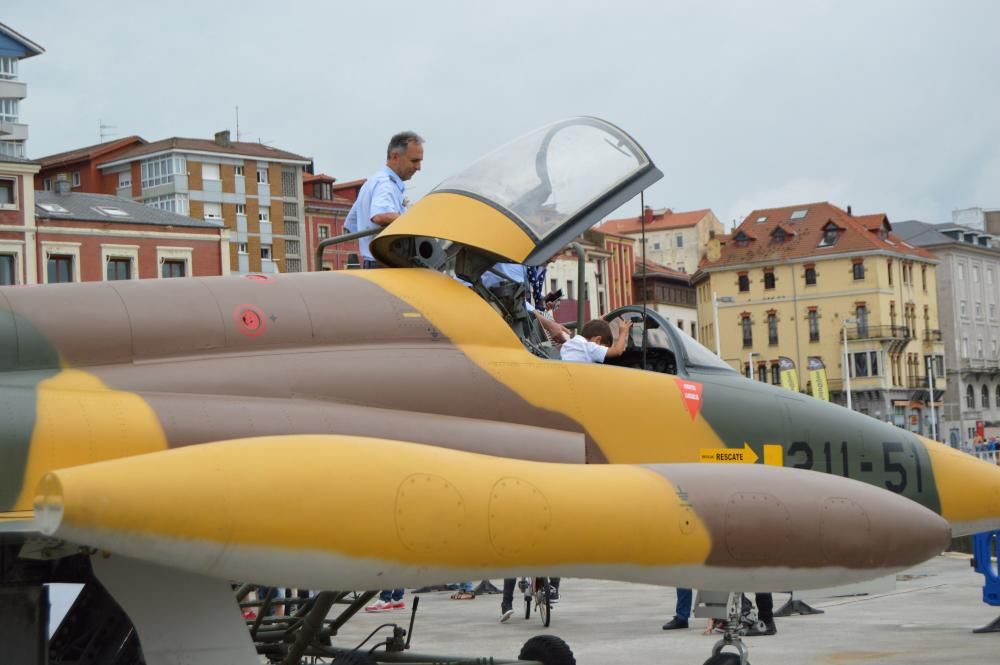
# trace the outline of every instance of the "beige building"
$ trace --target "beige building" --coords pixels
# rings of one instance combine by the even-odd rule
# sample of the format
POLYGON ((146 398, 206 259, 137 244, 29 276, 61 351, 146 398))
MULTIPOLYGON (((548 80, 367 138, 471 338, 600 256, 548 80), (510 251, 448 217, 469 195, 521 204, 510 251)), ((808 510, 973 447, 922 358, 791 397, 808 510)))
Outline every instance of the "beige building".
POLYGON ((932 254, 895 236, 885 214, 857 216, 827 202, 753 211, 730 235, 710 241, 707 256, 693 279, 697 294, 701 343, 715 349, 715 317, 717 304, 721 357, 757 380, 779 383, 779 357, 789 358, 796 364, 802 391, 810 391, 806 366, 810 357, 820 359, 826 368, 832 400, 845 404, 848 378, 854 409, 924 435, 931 435, 930 392, 926 368, 930 363, 936 376, 935 407, 939 411, 941 394, 946 388, 936 292, 936 260, 932 254))
POLYGON ((723 226, 711 210, 706 209, 684 212, 676 212, 670 209, 652 210, 647 208, 645 223, 639 217, 609 220, 598 226, 597 230, 627 235, 636 239, 636 261, 642 261, 641 238, 644 230, 646 239, 645 259, 680 272, 694 273, 710 238, 723 233, 723 226))

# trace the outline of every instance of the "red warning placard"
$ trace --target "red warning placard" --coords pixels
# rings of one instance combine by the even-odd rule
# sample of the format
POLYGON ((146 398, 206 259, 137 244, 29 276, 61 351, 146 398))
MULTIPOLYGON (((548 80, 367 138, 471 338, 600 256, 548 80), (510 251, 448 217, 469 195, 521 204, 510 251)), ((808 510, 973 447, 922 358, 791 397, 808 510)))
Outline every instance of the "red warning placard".
POLYGON ((681 396, 685 405, 691 417, 693 421, 701 409, 702 402, 702 392, 703 388, 702 383, 676 378, 675 379, 681 392, 681 396))

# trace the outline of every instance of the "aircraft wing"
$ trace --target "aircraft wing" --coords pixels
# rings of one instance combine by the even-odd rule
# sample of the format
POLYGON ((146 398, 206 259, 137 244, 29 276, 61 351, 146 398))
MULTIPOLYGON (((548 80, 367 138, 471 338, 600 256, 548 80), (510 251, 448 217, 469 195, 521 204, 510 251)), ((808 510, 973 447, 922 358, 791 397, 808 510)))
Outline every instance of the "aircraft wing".
POLYGON ((906 499, 862 483, 826 474, 758 465, 740 467, 692 464, 640 465, 580 465, 516 460, 392 440, 336 435, 300 435, 222 441, 57 470, 46 475, 39 484, 35 504, 36 521, 44 535, 124 556, 215 578, 322 589, 385 588, 529 574, 565 575, 712 589, 803 589, 871 579, 903 569, 937 554, 950 542, 950 528, 940 516, 906 499), (291 500, 258 501, 260 486, 270 484, 291 500))

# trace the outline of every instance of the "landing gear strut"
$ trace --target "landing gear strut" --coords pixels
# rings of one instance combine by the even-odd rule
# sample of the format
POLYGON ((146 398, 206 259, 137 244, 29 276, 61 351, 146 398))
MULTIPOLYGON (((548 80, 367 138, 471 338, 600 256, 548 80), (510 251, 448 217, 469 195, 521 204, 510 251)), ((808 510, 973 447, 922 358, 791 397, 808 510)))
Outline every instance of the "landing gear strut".
POLYGON ((750 665, 749 658, 749 649, 742 641, 740 635, 744 629, 741 622, 742 598, 742 592, 729 593, 727 604, 727 617, 723 636, 713 647, 711 656, 703 665, 750 665), (731 647, 735 652, 730 651, 722 652, 727 647, 731 647))

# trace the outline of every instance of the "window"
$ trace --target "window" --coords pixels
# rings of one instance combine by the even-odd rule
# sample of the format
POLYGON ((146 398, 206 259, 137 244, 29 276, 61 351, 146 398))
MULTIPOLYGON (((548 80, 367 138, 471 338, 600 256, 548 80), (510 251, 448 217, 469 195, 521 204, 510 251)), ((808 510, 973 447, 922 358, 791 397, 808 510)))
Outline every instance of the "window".
POLYGON ((269 216, 269 209, 265 208, 259 210, 258 215, 259 222, 265 222, 265 223, 270 221, 269 216))
POLYGON ((17 268, 16 255, 12 254, 0 254, 0 286, 5 286, 17 284, 17 268))
POLYGON ((991 286, 994 282, 994 273, 992 269, 988 268, 986 272, 987 276, 987 284, 991 286))
POLYGON ((220 221, 223 219, 221 203, 211 202, 204 202, 204 218, 207 220, 216 220, 220 221))
POLYGON ((819 245, 819 247, 824 247, 833 246, 837 241, 839 234, 839 230, 834 224, 827 224, 823 230, 823 236, 819 245))
POLYGON ((246 208, 245 204, 237 204, 235 205, 236 213, 237 215, 244 216, 246 215, 246 208))
POLYGON ((143 200, 143 204, 148 206, 186 216, 189 211, 188 200, 185 195, 167 195, 148 198, 143 200))
POLYGON ((778 226, 772 234, 772 238, 774 242, 779 244, 784 242, 786 237, 785 230, 778 226))
POLYGON ((47 212, 51 213, 64 214, 69 214, 69 211, 61 205, 52 203, 39 203, 38 206, 47 212))
POLYGON ((973 266, 972 269, 972 278, 973 283, 978 283, 979 281, 979 267, 977 266, 973 266))
POLYGON ((676 247, 679 248, 683 248, 684 245, 684 241, 683 234, 679 233, 675 235, 676 247))
POLYGON ((107 264, 106 278, 108 281, 117 280, 127 280, 131 279, 131 258, 125 258, 115 257, 108 259, 107 264))
POLYGON ((805 285, 815 285, 817 280, 816 270, 814 266, 806 266, 805 271, 805 285))
POLYGON ((659 242, 654 242, 653 245, 653 249, 656 250, 660 250, 661 248, 661 243, 659 242))
POLYGON ((981 388, 981 403, 984 409, 989 407, 989 394, 988 387, 984 384, 981 388))
POLYGON ((202 163, 202 176, 203 180, 211 180, 216 181, 220 180, 220 168, 219 164, 202 163))
POLYGON ((879 376, 879 351, 871 351, 869 355, 870 355, 870 376, 879 376))
POLYGON ((960 316, 965 317, 967 317, 967 301, 961 299, 960 304, 960 316))
POLYGON ((857 305, 855 313, 856 317, 858 334, 860 338, 866 338, 868 335, 867 324, 868 326, 868 313, 866 305, 857 305))
POLYGON ((999 408, 1000 408, 1000 386, 999 384, 996 388, 995 397, 995 406, 999 408))
POLYGON ((765 270, 764 275, 764 288, 769 290, 775 288, 775 276, 773 270, 765 270))
MULTIPOLYGON (((318 236, 319 240, 323 240, 330 237, 330 229, 329 225, 318 225, 318 236)), ((554 285, 552 289, 554 292, 555 288, 554 285)), ((553 284, 556 280, 552 280, 553 284)))
POLYGON ((79 187, 81 184, 81 174, 78 170, 72 173, 72 187, 79 187))
POLYGON ((73 267, 73 256, 69 255, 64 255, 50 254, 47 263, 47 269, 48 283, 65 283, 72 282, 74 274, 73 267))
POLYGON ((244 242, 237 243, 237 253, 243 255, 248 254, 248 243, 244 242))
POLYGON ((977 358, 984 358, 984 352, 983 354, 984 347, 982 338, 977 338, 977 358))
POLYGON ((16 189, 17 181, 12 178, 0 178, 0 207, 5 208, 16 208, 16 189))
POLYGON ((977 301, 974 306, 975 316, 978 319, 982 319, 983 317, 982 303, 977 301))
POLYGON ((550 280, 550 292, 554 292, 558 290, 558 283, 557 279, 553 278, 551 279, 550 280))
POLYGON ((774 385, 781 385, 780 374, 780 365, 776 363, 771 365, 771 383, 774 385))
POLYGON ((888 259, 887 262, 888 286, 893 286, 893 263, 892 259, 888 259))
POLYGON ((285 245, 285 251, 286 255, 299 255, 300 251, 300 244, 298 240, 286 240, 285 245))
POLYGON ((18 58, 10 56, 2 56, 0 59, 0 79, 12 80, 17 78, 18 70, 18 58))
POLYGON ((109 206, 97 206, 92 208, 103 215, 111 217, 122 218, 130 217, 130 214, 121 208, 109 206))
POLYGON ((738 247, 747 247, 750 241, 750 237, 742 231, 740 231, 735 235, 734 239, 738 247))
POLYGON ((808 214, 808 209, 801 209, 793 212, 790 218, 790 220, 794 221, 802 219, 808 214))
POLYGON ((262 260, 271 260, 271 246, 266 245, 262 245, 260 249, 260 256, 262 260))
POLYGON ((162 262, 161 276, 164 278, 184 277, 186 265, 184 260, 167 259, 162 262))
POLYGON ((768 322, 768 331, 769 345, 778 345, 778 330, 776 313, 768 313, 767 324, 768 322))
POLYGON ((50 178, 47 178, 43 179, 43 191, 52 191, 52 179, 50 178))
POLYGON ((767 383, 767 368, 764 363, 760 363, 757 368, 757 375, 758 381, 767 383))
POLYGON ((761 216, 756 219, 756 223, 762 223, 766 221, 767 220, 767 216, 761 216))
POLYGON ((812 342, 816 342, 820 341, 820 335, 818 323, 818 312, 815 310, 810 310, 808 313, 809 341, 812 342))
POLYGON ((743 316, 741 321, 743 345, 744 348, 748 348, 752 347, 752 323, 749 315, 743 316))
POLYGON ((747 273, 740 273, 738 277, 738 284, 740 292, 748 292, 750 288, 749 282, 749 278, 747 273))
POLYGON ((0 121, 13 123, 17 123, 19 118, 18 111, 18 100, 11 98, 0 98, 0 121))
POLYGON ((256 172, 257 174, 257 180, 258 184, 269 184, 269 177, 268 170, 265 165, 265 167, 258 167, 256 172))
POLYGON ((921 267, 922 290, 926 292, 927 290, 927 266, 923 265, 921 267))
POLYGON ((868 377, 868 352, 859 352, 857 353, 853 353, 854 359, 852 370, 852 375, 856 377, 868 377))
POLYGON ((990 302, 989 307, 989 318, 992 319, 996 319, 997 315, 996 304, 990 302))
POLYGON ((131 178, 131 173, 130 169, 125 171, 119 172, 118 177, 118 189, 126 188, 130 188, 132 183, 131 178))
POLYGON ((865 271, 863 262, 854 262, 852 266, 852 271, 854 281, 863 280, 865 276, 865 271))
POLYGON ((144 189, 173 182, 176 175, 186 175, 186 163, 184 157, 165 156, 143 161, 140 166, 141 186, 144 189))
POLYGON ((237 165, 234 169, 236 178, 237 177, 244 177, 244 166, 242 165, 237 165))
POLYGON ((969 357, 968 346, 968 337, 962 337, 961 355, 964 359, 969 357))
POLYGON ((966 406, 971 409, 975 408, 975 396, 973 386, 969 385, 966 390, 966 406))
POLYGON ((960 263, 957 265, 958 271, 958 277, 959 281, 964 281, 965 276, 965 272, 964 265, 960 263))
POLYGON ((567 290, 566 297, 569 299, 574 299, 578 296, 574 288, 574 281, 568 279, 566 283, 567 283, 567 290))

